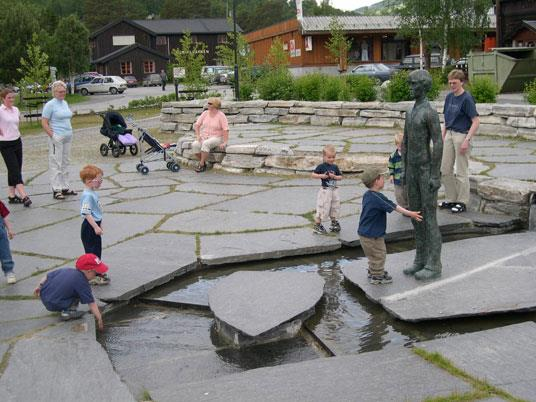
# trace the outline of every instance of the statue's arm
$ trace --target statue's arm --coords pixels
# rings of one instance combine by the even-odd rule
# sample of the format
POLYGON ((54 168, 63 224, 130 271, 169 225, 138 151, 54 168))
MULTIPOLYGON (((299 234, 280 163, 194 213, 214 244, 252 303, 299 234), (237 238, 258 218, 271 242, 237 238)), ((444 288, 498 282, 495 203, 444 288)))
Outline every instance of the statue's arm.
POLYGON ((403 139, 401 150, 401 152, 402 166, 403 166, 401 178, 402 185, 405 185, 406 179, 405 170, 406 172, 407 160, 408 138, 408 120, 410 115, 409 111, 407 114, 406 112, 406 117, 404 126, 403 139))
POLYGON ((440 173, 443 150, 443 143, 441 127, 438 114, 434 109, 430 108, 429 110, 428 123, 428 128, 433 145, 431 159, 431 179, 435 182, 431 185, 437 190, 440 186, 440 173))

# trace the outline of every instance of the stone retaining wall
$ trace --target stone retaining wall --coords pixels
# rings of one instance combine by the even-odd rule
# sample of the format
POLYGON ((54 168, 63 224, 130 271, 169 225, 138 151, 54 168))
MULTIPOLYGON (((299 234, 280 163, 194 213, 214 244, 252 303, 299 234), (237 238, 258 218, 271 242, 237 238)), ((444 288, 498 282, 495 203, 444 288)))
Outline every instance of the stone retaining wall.
MULTIPOLYGON (((263 123, 306 124, 320 126, 338 125, 348 127, 383 127, 388 128, 403 127, 406 111, 412 106, 413 102, 386 103, 378 102, 317 102, 295 101, 258 101, 236 102, 228 101, 224 102, 222 110, 226 115, 230 124, 249 123, 263 123)), ((479 133, 504 137, 515 137, 536 140, 536 107, 523 105, 489 104, 477 104, 477 109, 480 115, 481 122, 479 133)), ((173 132, 179 134, 192 131, 192 126, 198 116, 203 110, 206 100, 197 100, 184 102, 167 102, 162 105, 161 116, 161 132, 173 132)), ((443 121, 443 102, 432 102, 440 114, 440 120, 443 121)))

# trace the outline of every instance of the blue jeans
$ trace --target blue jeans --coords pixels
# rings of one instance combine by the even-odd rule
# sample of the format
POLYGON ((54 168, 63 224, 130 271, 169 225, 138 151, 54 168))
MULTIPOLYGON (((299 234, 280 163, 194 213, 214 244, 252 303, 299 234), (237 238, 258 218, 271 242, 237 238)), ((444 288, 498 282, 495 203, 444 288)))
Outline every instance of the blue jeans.
POLYGON ((4 224, 4 219, 0 216, 0 263, 2 267, 4 274, 7 274, 13 271, 14 266, 14 262, 11 254, 9 240, 6 228, 4 224))

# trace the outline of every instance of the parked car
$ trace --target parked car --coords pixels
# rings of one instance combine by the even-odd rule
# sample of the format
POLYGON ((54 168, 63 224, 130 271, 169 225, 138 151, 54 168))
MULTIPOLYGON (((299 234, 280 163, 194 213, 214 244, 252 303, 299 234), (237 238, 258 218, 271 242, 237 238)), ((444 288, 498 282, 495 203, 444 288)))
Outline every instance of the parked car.
POLYGON ((352 75, 362 75, 370 77, 370 78, 377 79, 381 82, 383 82, 390 79, 395 72, 395 70, 382 63, 373 63, 367 64, 360 65, 352 69, 351 72, 352 75))
POLYGON ((110 94, 122 93, 126 90, 127 86, 127 82, 123 78, 116 76, 104 76, 100 77, 95 77, 89 82, 78 86, 79 90, 82 95, 86 95, 96 93, 112 93, 110 94))
POLYGON ((153 73, 154 74, 149 74, 144 77, 142 83, 143 87, 150 86, 161 86, 162 84, 162 80, 159 74, 153 73))
POLYGON ((464 71, 467 75, 468 69, 468 61, 466 57, 462 57, 464 58, 461 58, 455 62, 455 68, 464 71))
POLYGON ((202 69, 201 76, 206 79, 211 83, 220 84, 224 84, 228 83, 231 75, 233 75, 233 68, 226 66, 204 66, 202 69))
POLYGON ((137 87, 138 85, 138 81, 135 76, 129 75, 125 76, 123 78, 127 83, 127 87, 137 87))
POLYGON ((92 81, 95 77, 96 76, 90 75, 79 75, 74 78, 74 90, 75 92, 79 92, 80 88, 79 87, 80 85, 88 83, 92 81))
MULTIPOLYGON (((415 54, 413 55, 409 55, 404 57, 404 58, 399 65, 395 66, 395 68, 402 69, 420 69, 420 54, 415 54)), ((430 68, 442 68, 442 57, 440 53, 432 53, 430 62, 431 64, 430 68)), ((447 64, 451 64, 453 62, 450 60, 448 60, 447 64)), ((425 62, 423 58, 423 65, 425 62)))

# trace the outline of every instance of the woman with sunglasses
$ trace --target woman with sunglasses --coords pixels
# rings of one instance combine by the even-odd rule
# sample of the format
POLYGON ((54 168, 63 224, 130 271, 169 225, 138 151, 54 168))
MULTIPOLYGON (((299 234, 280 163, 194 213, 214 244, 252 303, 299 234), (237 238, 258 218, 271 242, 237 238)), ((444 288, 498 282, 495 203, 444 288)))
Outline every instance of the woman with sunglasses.
POLYGON ((196 139, 192 144, 192 150, 199 160, 199 164, 195 171, 198 172, 204 172, 206 169, 206 163, 210 152, 217 148, 223 151, 228 143, 229 130, 227 118, 224 113, 220 110, 221 106, 221 102, 219 98, 209 98, 207 105, 208 110, 203 112, 194 125, 196 139))

